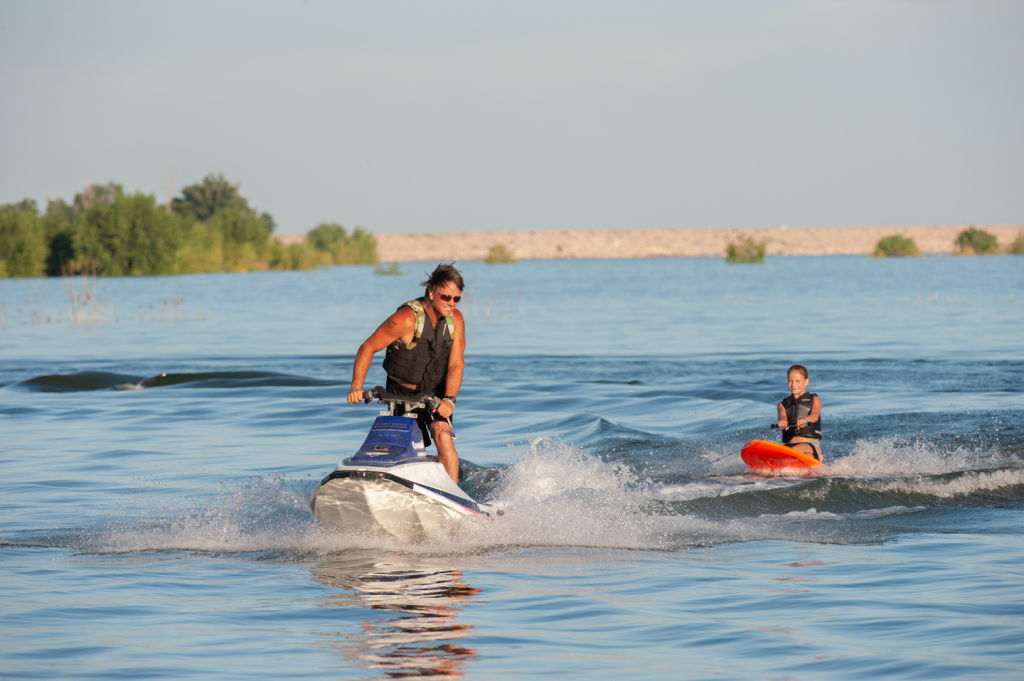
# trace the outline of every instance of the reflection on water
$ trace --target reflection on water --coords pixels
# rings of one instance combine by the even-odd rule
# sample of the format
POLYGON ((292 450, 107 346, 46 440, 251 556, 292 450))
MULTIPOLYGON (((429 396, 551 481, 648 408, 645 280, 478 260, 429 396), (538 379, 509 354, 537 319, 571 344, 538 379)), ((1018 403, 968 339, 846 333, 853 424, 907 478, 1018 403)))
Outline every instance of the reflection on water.
POLYGON ((465 584, 461 571, 429 567, 395 557, 385 562, 366 559, 339 559, 321 562, 312 568, 314 580, 340 590, 324 597, 323 606, 371 608, 377 616, 368 618, 357 633, 343 632, 327 634, 336 638, 332 644, 340 650, 347 661, 357 666, 380 671, 384 678, 451 678, 463 676, 465 662, 478 656, 476 649, 454 643, 468 636, 471 626, 457 622, 457 615, 479 591, 465 584))

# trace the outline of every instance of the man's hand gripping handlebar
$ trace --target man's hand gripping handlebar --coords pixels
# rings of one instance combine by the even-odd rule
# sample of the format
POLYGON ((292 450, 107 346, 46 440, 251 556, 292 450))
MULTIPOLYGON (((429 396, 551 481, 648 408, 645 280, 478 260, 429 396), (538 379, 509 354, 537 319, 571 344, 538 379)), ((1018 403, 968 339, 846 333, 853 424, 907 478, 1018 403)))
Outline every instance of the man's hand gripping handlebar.
MULTIPOLYGON (((389 394, 382 386, 377 386, 371 390, 361 391, 361 400, 366 404, 370 404, 375 398, 379 403, 388 405, 393 414, 395 403, 405 403, 407 411, 423 407, 433 412, 440 405, 441 400, 429 391, 425 391, 415 395, 406 397, 389 394)), ((349 394, 351 403, 356 403, 351 400, 352 393, 357 391, 352 389, 349 394)))

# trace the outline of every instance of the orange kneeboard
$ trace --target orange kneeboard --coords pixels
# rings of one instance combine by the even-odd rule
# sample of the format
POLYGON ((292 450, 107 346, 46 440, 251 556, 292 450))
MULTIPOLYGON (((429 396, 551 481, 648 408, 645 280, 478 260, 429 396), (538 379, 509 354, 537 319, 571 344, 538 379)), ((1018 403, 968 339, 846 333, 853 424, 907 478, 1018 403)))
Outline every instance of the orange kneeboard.
POLYGON ((772 442, 760 440, 755 440, 747 443, 741 450, 741 459, 755 471, 771 471, 779 469, 810 469, 823 465, 815 458, 788 447, 772 442))

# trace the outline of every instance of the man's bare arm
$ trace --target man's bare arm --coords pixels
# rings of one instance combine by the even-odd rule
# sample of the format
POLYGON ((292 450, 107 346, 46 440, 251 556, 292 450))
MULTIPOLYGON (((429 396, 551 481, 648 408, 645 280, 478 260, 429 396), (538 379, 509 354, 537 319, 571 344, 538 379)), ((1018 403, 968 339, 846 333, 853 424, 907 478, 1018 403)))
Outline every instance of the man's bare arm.
POLYGON ((357 403, 363 399, 363 383, 372 363, 375 354, 397 340, 412 337, 415 323, 415 315, 409 307, 403 307, 388 318, 377 329, 359 348, 354 362, 352 380, 348 397, 348 403, 353 404, 357 403))
MULTIPOLYGON (((466 342, 465 336, 464 319, 461 313, 456 310, 454 314, 455 330, 451 352, 449 356, 447 373, 445 379, 445 396, 456 396, 461 386, 465 365, 464 354, 466 342)), ((455 409, 449 402, 442 402, 436 412, 444 418, 449 417, 455 409)))

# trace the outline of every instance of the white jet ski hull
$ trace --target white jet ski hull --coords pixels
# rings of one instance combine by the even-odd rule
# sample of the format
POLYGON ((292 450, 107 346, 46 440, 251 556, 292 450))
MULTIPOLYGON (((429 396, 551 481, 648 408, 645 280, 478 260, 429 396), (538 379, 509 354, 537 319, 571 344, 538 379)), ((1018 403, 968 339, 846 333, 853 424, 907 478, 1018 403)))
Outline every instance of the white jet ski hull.
POLYGON ((488 507, 471 499, 454 484, 439 462, 425 460, 380 468, 369 466, 342 465, 323 480, 313 494, 310 503, 315 519, 324 526, 355 532, 385 532, 403 539, 443 529, 457 519, 474 516, 490 520, 492 515, 488 507))

